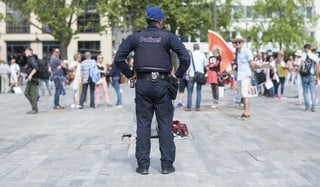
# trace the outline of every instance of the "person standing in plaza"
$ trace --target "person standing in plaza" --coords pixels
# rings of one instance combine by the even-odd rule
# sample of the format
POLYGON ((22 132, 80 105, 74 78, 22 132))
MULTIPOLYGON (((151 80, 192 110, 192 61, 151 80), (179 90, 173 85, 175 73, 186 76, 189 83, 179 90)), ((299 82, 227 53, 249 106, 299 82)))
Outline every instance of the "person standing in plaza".
POLYGON ((75 60, 71 62, 69 68, 69 70, 73 71, 74 76, 74 80, 71 82, 71 86, 73 90, 73 96, 72 101, 71 108, 78 108, 81 106, 79 105, 81 90, 82 84, 80 83, 81 81, 80 75, 81 61, 81 54, 79 53, 75 53, 73 57, 74 59, 75 60))
POLYGON ((18 86, 18 81, 20 73, 20 68, 18 64, 16 64, 16 59, 14 58, 13 57, 10 61, 10 85, 11 91, 14 89, 12 88, 18 86))
POLYGON ((59 48, 54 48, 53 51, 53 53, 50 59, 51 75, 52 78, 51 78, 54 82, 55 86, 54 103, 54 109, 64 109, 64 107, 60 105, 60 96, 64 88, 63 87, 63 79, 64 81, 63 72, 63 68, 67 68, 65 63, 61 63, 63 62, 59 59, 60 52, 59 48))
MULTIPOLYGON (((285 82, 288 70, 288 67, 286 63, 285 62, 284 57, 284 53, 283 51, 279 51, 278 54, 278 58, 277 56, 276 62, 277 74, 279 78, 279 84, 278 88, 280 85, 280 92, 281 93, 276 96, 278 99, 282 99, 287 98, 284 96, 285 82)), ((275 92, 278 93, 279 93, 278 91, 275 92)))
POLYGON ((164 15, 161 9, 157 7, 148 7, 145 12, 145 16, 148 26, 141 30, 130 35, 120 46, 115 56, 114 63, 127 78, 131 78, 136 72, 137 78, 135 96, 137 125, 136 157, 138 165, 136 172, 145 175, 149 173, 150 160, 151 134, 151 126, 152 118, 155 112, 158 123, 159 133, 159 142, 160 146, 162 174, 168 174, 175 171, 173 164, 175 160, 175 152, 176 152, 172 128, 173 115, 174 109, 172 101, 173 98, 169 91, 169 82, 166 80, 172 78, 170 76, 181 78, 188 68, 190 63, 190 58, 188 52, 182 42, 173 34, 167 31, 161 29, 163 23, 164 15), (171 73, 173 66, 172 62, 170 61, 171 57, 170 50, 173 50, 178 56, 180 63, 178 68, 175 74, 171 73), (131 51, 134 51, 134 58, 133 71, 126 62, 127 57, 131 51))
POLYGON ((93 82, 92 81, 90 77, 90 67, 97 62, 94 61, 96 60, 91 59, 91 53, 89 52, 85 52, 85 60, 81 62, 81 66, 80 73, 82 85, 82 91, 80 99, 80 105, 79 109, 83 109, 85 100, 86 99, 88 87, 90 87, 90 106, 91 108, 95 108, 95 104, 94 99, 95 95, 95 83, 93 82))
POLYGON ((221 57, 220 52, 221 49, 217 46, 215 46, 212 51, 212 55, 209 58, 207 68, 208 66, 208 74, 207 83, 211 85, 212 94, 213 100, 213 105, 210 107, 214 108, 217 108, 219 104, 219 84, 220 66, 222 61, 221 57))
POLYGON ((310 106, 309 91, 310 93, 312 105, 311 103, 311 111, 314 112, 315 112, 316 106, 315 87, 315 76, 319 76, 317 74, 317 66, 319 62, 319 61, 318 57, 314 54, 312 53, 310 44, 305 44, 304 47, 304 51, 305 51, 302 55, 301 59, 301 63, 299 69, 306 63, 306 61, 310 59, 312 62, 310 72, 310 74, 306 75, 304 75, 300 74, 302 83, 303 92, 305 107, 305 111, 306 111, 310 110, 310 106))
POLYGON ((27 59, 27 68, 26 72, 27 74, 25 91, 24 93, 29 102, 30 102, 32 109, 32 110, 26 113, 31 114, 37 114, 38 112, 38 105, 37 101, 38 93, 38 85, 39 83, 37 78, 36 77, 36 73, 38 70, 38 63, 36 59, 32 54, 32 50, 31 48, 27 48, 25 51, 25 55, 27 59))
POLYGON ((107 106, 111 106, 109 98, 109 95, 107 89, 106 75, 107 71, 107 67, 106 63, 105 63, 102 55, 101 54, 97 56, 97 66, 100 71, 100 80, 96 83, 95 84, 95 106, 96 108, 99 104, 100 100, 100 89, 102 89, 104 97, 104 100, 107 106))
MULTIPOLYGON (((193 47, 194 50, 191 55, 191 63, 186 76, 186 80, 188 81, 187 92, 187 106, 185 109, 185 111, 191 111, 192 103, 192 99, 194 84, 195 83, 194 76, 196 71, 198 72, 205 73, 206 65, 206 58, 205 54, 200 51, 200 49, 199 44, 194 44, 193 47)), ((196 84, 196 105, 195 107, 196 111, 200 111, 201 96, 202 86, 201 84, 197 83, 196 84)))
POLYGON ((115 63, 114 64, 113 62, 112 67, 109 73, 112 80, 112 86, 114 87, 117 97, 116 105, 114 106, 119 107, 121 108, 122 106, 122 94, 120 88, 120 72, 115 63))
POLYGON ((9 80, 10 68, 8 64, 4 61, 0 60, 0 82, 1 88, 0 93, 7 93, 9 90, 9 80))
POLYGON ((234 40, 235 47, 237 52, 236 56, 237 70, 237 83, 239 86, 241 97, 243 98, 244 110, 243 114, 239 117, 242 119, 245 119, 250 117, 249 103, 249 91, 251 84, 252 78, 254 78, 254 68, 253 57, 252 52, 248 49, 244 47, 244 40, 241 36, 237 36, 234 40))

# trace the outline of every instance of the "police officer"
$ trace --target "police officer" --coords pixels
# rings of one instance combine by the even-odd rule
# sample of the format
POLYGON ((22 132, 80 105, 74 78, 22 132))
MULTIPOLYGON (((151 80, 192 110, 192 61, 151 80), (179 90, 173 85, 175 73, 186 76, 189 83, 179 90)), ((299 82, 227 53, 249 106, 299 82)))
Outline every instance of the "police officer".
POLYGON ((169 84, 167 79, 170 74, 174 77, 181 78, 188 68, 190 63, 190 57, 183 43, 173 34, 167 31, 161 29, 164 17, 164 15, 160 8, 156 7, 148 7, 145 12, 146 21, 149 26, 129 36, 119 47, 114 60, 117 66, 124 75, 128 78, 132 77, 135 71, 137 76, 136 91, 136 97, 135 101, 136 105, 137 129, 136 156, 138 165, 136 172, 144 175, 148 174, 148 170, 150 163, 150 146, 151 124, 153 115, 155 112, 158 123, 162 173, 167 174, 174 172, 173 163, 175 159, 175 146, 172 131, 173 110, 174 110, 169 90, 169 84), (176 73, 172 73, 172 64, 170 60, 171 56, 171 50, 175 51, 179 59, 180 63, 176 73), (129 65, 125 63, 127 55, 134 50, 134 61, 133 70, 130 69, 129 65))

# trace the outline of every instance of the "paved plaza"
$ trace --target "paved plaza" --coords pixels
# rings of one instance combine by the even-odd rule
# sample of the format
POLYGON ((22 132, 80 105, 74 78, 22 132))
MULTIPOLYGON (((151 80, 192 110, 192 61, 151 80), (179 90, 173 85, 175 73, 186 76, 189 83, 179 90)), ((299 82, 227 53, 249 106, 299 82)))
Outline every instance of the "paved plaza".
MULTIPOLYGON (((134 187, 161 186, 170 187, 299 187, 320 187, 320 108, 315 112, 305 112, 303 105, 295 105, 296 100, 293 87, 287 86, 285 91, 287 99, 276 100, 272 98, 262 97, 251 98, 251 118, 243 121, 236 118, 242 114, 241 108, 233 102, 234 91, 227 88, 218 108, 211 108, 211 89, 207 84, 203 89, 201 111, 194 111, 188 112, 177 109, 173 118, 187 124, 191 134, 189 138, 175 140, 177 149, 175 166, 177 171, 169 175, 161 175, 160 155, 158 143, 158 139, 152 139, 151 164, 149 171, 149 175, 143 176, 136 173, 135 144, 127 139, 121 139, 121 135, 133 132, 134 90, 123 84, 123 108, 111 107, 102 104, 95 109, 90 109, 87 102, 82 110, 70 108, 72 91, 68 87, 66 96, 61 96, 61 105, 66 106, 65 110, 53 110, 53 96, 41 96, 39 103, 40 114, 34 115, 25 114, 31 107, 23 94, 0 94, 0 187, 62 187, 66 186, 109 187, 127 186, 134 187)), ((111 86, 108 90, 112 102, 115 103, 115 92, 111 86)))

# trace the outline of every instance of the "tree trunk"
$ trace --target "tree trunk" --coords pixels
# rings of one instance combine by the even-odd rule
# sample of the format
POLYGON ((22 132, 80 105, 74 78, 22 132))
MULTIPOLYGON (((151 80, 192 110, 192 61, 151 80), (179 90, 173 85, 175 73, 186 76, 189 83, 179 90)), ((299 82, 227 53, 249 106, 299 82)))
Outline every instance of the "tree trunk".
POLYGON ((67 50, 68 52, 68 48, 70 41, 71 40, 61 40, 60 43, 60 56, 61 60, 68 60, 68 54, 67 50))

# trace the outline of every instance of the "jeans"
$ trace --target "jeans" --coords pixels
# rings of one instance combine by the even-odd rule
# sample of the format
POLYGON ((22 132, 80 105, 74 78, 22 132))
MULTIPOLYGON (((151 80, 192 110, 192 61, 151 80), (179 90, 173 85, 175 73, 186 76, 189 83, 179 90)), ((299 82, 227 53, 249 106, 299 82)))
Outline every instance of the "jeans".
POLYGON ((285 81, 285 77, 279 77, 280 82, 279 86, 280 84, 280 92, 282 96, 284 93, 285 81))
MULTIPOLYGON (((187 108, 191 108, 192 106, 192 99, 193 89, 195 81, 194 82, 194 77, 190 77, 188 81, 187 92, 188 92, 187 95, 187 108)), ((199 109, 200 108, 201 96, 201 91, 202 85, 201 85, 197 83, 196 84, 196 109, 199 109)))
POLYGON ((58 106, 60 105, 59 103, 59 99, 61 92, 62 94, 63 86, 63 77, 61 76, 53 76, 52 78, 54 82, 55 86, 54 104, 54 106, 58 106))
POLYGON ((122 93, 120 91, 120 82, 119 84, 120 77, 112 77, 112 85, 114 88, 117 96, 117 100, 116 105, 122 105, 122 93))
POLYGON ((309 95, 309 90, 310 92, 312 104, 311 109, 315 109, 316 107, 315 87, 315 82, 314 75, 309 75, 307 76, 301 76, 302 85, 303 89, 304 100, 305 106, 305 110, 309 110, 310 106, 309 95))
POLYGON ((279 83, 277 80, 272 80, 274 87, 274 94, 277 98, 278 95, 278 91, 279 83))
POLYGON ((83 106, 84 102, 86 98, 87 94, 88 87, 90 86, 90 107, 95 107, 94 98, 95 94, 94 96, 95 90, 95 83, 91 82, 87 83, 83 83, 82 86, 82 91, 80 99, 80 106, 84 107, 83 106))

